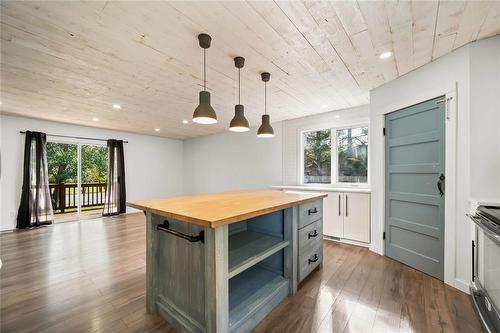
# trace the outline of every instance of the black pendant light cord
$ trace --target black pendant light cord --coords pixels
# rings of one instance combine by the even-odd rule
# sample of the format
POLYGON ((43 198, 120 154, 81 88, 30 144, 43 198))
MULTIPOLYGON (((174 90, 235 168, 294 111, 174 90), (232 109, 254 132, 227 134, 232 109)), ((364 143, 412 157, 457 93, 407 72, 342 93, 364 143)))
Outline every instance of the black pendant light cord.
POLYGON ((238 104, 241 104, 241 86, 240 79, 241 71, 239 67, 238 70, 238 104))
POLYGON ((267 82, 265 82, 265 114, 267 114, 267 82))
POLYGON ((204 91, 206 91, 206 48, 204 48, 204 91))

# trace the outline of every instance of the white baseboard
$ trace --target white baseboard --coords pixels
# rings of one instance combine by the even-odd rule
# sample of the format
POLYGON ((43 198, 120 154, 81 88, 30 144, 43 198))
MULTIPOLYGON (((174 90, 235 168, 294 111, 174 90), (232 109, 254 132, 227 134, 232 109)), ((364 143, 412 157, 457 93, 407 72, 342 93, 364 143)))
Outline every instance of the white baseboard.
POLYGON ((372 244, 369 245, 369 250, 373 252, 382 256, 384 256, 384 253, 383 252, 379 247, 372 243, 372 244))
POLYGON ((456 278, 455 278, 452 285, 451 286, 467 294, 470 294, 470 288, 469 290, 470 284, 470 283, 460 279, 456 278))
POLYGON ((337 242, 352 245, 364 247, 369 247, 370 245, 370 244, 362 242, 355 241, 346 239, 336 238, 324 235, 323 238, 325 240, 337 242))

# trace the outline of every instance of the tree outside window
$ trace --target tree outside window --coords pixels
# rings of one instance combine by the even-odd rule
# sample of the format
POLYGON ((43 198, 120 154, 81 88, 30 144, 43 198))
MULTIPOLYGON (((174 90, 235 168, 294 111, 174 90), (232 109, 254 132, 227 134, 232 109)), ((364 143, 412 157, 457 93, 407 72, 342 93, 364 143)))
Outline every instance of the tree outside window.
POLYGON ((321 130, 317 131, 304 133, 304 183, 331 183, 331 130, 321 130))
POLYGON ((367 183, 368 163, 368 130, 367 126, 362 128, 352 128, 337 130, 338 177, 337 181, 343 183, 367 183))

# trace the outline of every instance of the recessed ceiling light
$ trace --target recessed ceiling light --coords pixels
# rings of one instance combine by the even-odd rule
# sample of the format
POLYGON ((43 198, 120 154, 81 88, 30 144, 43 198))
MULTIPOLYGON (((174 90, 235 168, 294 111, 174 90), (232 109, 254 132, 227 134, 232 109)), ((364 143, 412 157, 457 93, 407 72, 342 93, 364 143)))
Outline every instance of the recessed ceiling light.
POLYGON ((386 52, 384 52, 379 55, 379 58, 382 59, 387 59, 391 57, 392 56, 392 52, 388 51, 386 52))
POLYGON ((324 109, 327 107, 326 103, 325 105, 324 103, 321 107, 324 109))
POLYGON ((100 121, 99 120, 99 118, 95 117, 93 117, 92 120, 96 122, 100 121))
POLYGON ((184 124, 188 124, 188 120, 183 120, 182 123, 184 124))
POLYGON ((155 128, 156 133, 157 132, 160 132, 160 129, 159 128, 155 128))
POLYGON ((335 115, 335 118, 338 118, 336 119, 340 118, 340 115, 336 114, 338 115, 335 115))
POLYGON ((121 106, 118 104, 114 104, 111 106, 115 109, 121 109, 121 106))

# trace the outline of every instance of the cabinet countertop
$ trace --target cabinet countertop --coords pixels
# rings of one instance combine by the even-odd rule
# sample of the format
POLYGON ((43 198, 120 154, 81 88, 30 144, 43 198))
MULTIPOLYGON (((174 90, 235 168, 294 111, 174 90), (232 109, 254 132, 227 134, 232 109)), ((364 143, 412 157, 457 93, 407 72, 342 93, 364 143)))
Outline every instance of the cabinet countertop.
POLYGON ((367 188, 351 188, 329 187, 314 186, 292 185, 288 186, 284 185, 280 185, 282 186, 273 186, 272 188, 284 190, 308 191, 321 192, 338 192, 361 193, 371 193, 371 189, 367 188))
POLYGON ((298 193, 287 193, 283 191, 273 190, 258 190, 252 191, 226 192, 158 199, 127 202, 128 206, 169 218, 206 227, 216 228, 220 226, 237 222, 294 206, 307 202, 316 200, 327 196, 327 194, 321 193, 312 193, 308 194, 298 193))

